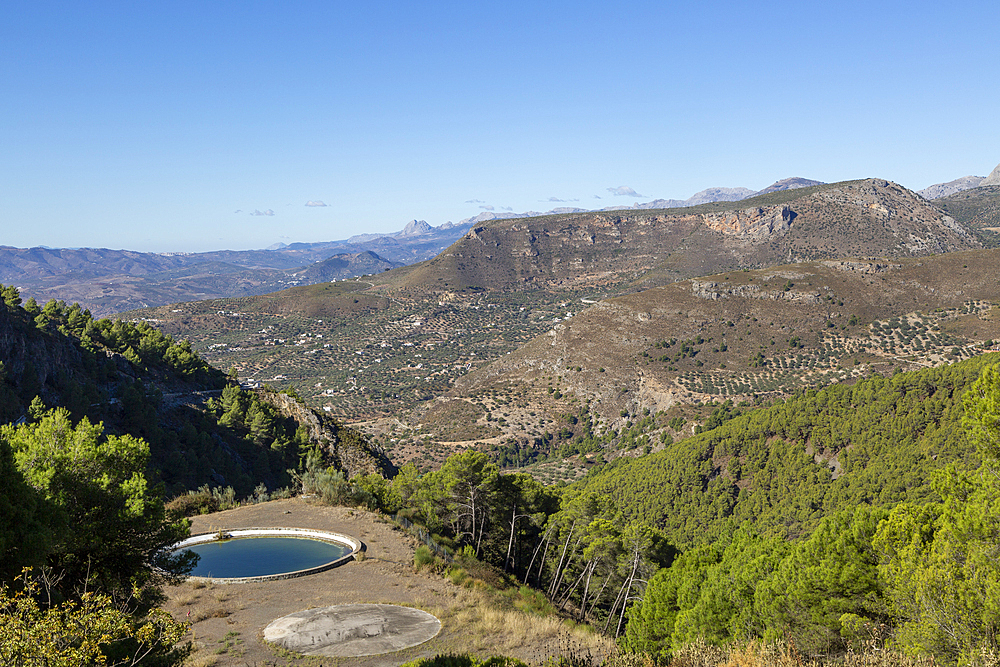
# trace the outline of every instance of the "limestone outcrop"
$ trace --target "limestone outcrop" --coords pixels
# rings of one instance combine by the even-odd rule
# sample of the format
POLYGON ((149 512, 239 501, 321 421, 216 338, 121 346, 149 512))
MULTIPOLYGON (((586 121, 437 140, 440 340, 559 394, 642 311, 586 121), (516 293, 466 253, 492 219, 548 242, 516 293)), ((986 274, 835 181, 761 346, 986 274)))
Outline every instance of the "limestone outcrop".
POLYGON ((770 207, 757 207, 728 212, 703 214, 702 218, 706 226, 715 231, 725 234, 738 236, 750 240, 760 240, 788 230, 796 214, 787 206, 774 206, 770 207))

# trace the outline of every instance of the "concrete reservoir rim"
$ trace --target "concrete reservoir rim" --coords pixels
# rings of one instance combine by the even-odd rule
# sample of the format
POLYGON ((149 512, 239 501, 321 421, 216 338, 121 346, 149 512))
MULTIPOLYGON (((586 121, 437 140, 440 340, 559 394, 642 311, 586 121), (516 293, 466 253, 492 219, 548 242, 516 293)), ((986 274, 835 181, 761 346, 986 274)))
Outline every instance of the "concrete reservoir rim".
POLYGON ((362 542, 350 536, 333 532, 299 528, 245 528, 210 532, 193 535, 169 547, 171 552, 202 544, 219 541, 221 532, 223 540, 258 537, 284 537, 303 538, 334 543, 350 548, 351 552, 340 558, 315 567, 296 571, 249 577, 228 578, 189 576, 186 580, 219 583, 244 583, 295 578, 325 571, 343 564, 354 558, 364 548, 362 542))

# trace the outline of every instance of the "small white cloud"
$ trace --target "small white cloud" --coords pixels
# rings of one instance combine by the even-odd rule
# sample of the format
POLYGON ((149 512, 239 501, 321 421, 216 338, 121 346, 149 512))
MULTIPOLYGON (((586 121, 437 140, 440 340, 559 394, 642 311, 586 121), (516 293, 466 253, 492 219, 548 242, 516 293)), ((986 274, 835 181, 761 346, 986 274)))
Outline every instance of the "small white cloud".
POLYGON ((479 206, 480 209, 488 211, 493 211, 495 207, 487 205, 483 205, 485 206, 479 206))
POLYGON ((305 206, 310 207, 327 207, 327 204, 321 200, 311 200, 306 202, 305 206))
POLYGON ((471 200, 466 200, 466 202, 464 203, 471 204, 481 204, 485 203, 484 201, 476 199, 469 199, 471 200))
POLYGON ((238 214, 243 212, 242 209, 237 209, 237 210, 233 212, 236 214, 238 214))
POLYGON ((576 199, 561 199, 557 197, 553 196, 544 201, 555 203, 561 203, 576 202, 580 200, 576 199))
POLYGON ((508 206, 506 207, 501 207, 501 209, 499 210, 506 211, 513 211, 513 208, 508 206))
POLYGON ((593 197, 596 199, 601 199, 601 197, 600 196, 595 194, 593 197))
POLYGON ((263 211, 255 209, 250 215, 255 216, 274 216, 275 214, 273 210, 267 209, 263 211))
POLYGON ((620 186, 618 187, 610 187, 606 190, 617 196, 627 196, 637 198, 643 198, 645 196, 638 193, 630 187, 626 186, 620 186))

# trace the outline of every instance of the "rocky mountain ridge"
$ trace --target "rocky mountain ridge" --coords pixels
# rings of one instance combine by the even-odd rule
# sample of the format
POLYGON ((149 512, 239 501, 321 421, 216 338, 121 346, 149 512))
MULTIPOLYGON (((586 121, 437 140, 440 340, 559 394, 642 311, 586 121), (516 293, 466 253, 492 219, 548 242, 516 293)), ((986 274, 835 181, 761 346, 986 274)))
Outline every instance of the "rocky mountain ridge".
POLYGON ((758 268, 782 262, 842 257, 913 256, 983 247, 974 234, 922 198, 895 183, 878 179, 863 180, 778 191, 739 202, 718 202, 698 207, 652 211, 605 211, 494 221, 476 226, 438 257, 411 270, 405 280, 410 286, 446 284, 452 287, 562 289, 632 282, 637 286, 650 286, 735 268, 758 268))
POLYGON ((739 201, 759 195, 780 191, 823 184, 822 182, 798 177, 791 177, 778 181, 764 189, 756 191, 743 187, 711 187, 698 192, 685 200, 656 198, 650 201, 631 205, 615 205, 598 209, 587 209, 576 207, 558 207, 545 212, 530 211, 521 213, 505 212, 485 212, 463 220, 459 224, 477 224, 493 220, 515 219, 569 213, 579 213, 595 211, 640 210, 678 208, 690 207, 709 203, 739 201))
POLYGON ((932 200, 947 197, 966 190, 981 187, 1000 185, 1000 163, 989 176, 985 177, 970 175, 944 183, 934 184, 916 192, 927 199, 932 200))

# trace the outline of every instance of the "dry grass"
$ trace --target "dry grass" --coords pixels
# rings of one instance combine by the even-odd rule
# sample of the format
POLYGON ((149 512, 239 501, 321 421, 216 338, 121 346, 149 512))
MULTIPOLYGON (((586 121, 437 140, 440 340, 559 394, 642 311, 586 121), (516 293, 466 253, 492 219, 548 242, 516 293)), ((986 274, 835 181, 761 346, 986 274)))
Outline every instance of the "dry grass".
POLYGON ((184 667, 214 667, 218 662, 219 658, 215 655, 201 652, 197 654, 193 655, 184 662, 184 667))
POLYGON ((224 618, 229 617, 233 612, 222 607, 207 607, 199 610, 190 616, 190 621, 195 623, 203 621, 210 618, 224 618))
POLYGON ((459 627, 470 645, 467 650, 471 652, 487 651, 494 652, 522 652, 526 649, 539 649, 558 645, 571 646, 578 652, 602 657, 612 654, 614 642, 584 626, 575 625, 554 616, 540 616, 513 609, 497 608, 494 596, 476 587, 469 589, 461 589, 457 596, 458 605, 449 609, 438 608, 431 612, 453 627, 459 627))
POLYGON ((197 593, 184 593, 186 594, 178 595, 175 599, 179 606, 189 606, 194 604, 201 599, 201 595, 197 593))

